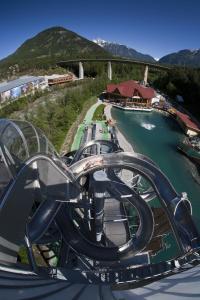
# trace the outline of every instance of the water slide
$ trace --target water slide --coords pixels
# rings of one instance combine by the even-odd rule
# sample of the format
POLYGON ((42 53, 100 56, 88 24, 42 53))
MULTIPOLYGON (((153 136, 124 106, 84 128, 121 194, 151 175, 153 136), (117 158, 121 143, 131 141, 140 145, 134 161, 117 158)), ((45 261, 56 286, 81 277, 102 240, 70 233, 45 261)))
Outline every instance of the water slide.
MULTIPOLYGON (((121 152, 111 155, 93 156, 89 158, 86 158, 71 166, 70 170, 71 170, 78 180, 79 177, 84 175, 89 172, 98 170, 101 168, 125 168, 137 172, 150 181, 156 193, 159 198, 164 209, 169 218, 180 249, 183 254, 196 245, 198 248, 199 240, 199 235, 192 220, 188 207, 188 201, 185 197, 185 195, 180 195, 176 192, 166 176, 162 173, 160 169, 150 162, 140 158, 140 155, 131 153, 125 153, 121 152), (179 239, 181 235, 182 239, 179 239)), ((120 192, 122 188, 125 188, 125 194, 131 191, 123 185, 121 185, 120 192)))
POLYGON ((119 260, 130 249, 133 255, 142 250, 149 241, 153 232, 153 218, 147 203, 131 189, 125 185, 121 185, 119 179, 117 183, 115 176, 113 183, 112 178, 115 175, 110 175, 111 180, 105 176, 103 183, 104 188, 113 196, 119 200, 123 201, 122 195, 129 197, 128 201, 134 205, 139 213, 140 221, 140 227, 134 240, 121 247, 109 248, 105 248, 93 244, 81 237, 78 230, 74 229, 72 232, 71 219, 66 220, 67 208, 66 202, 78 197, 79 190, 74 188, 70 191, 70 184, 78 180, 79 177, 96 170, 112 167, 126 167, 149 177, 171 220, 174 231, 180 248, 184 253, 192 248, 193 244, 198 243, 198 234, 188 214, 186 223, 185 217, 188 213, 188 209, 183 200, 175 191, 165 176, 154 165, 137 158, 137 154, 117 153, 114 156, 110 154, 99 156, 95 156, 84 159, 71 166, 70 170, 65 170, 65 172, 54 163, 50 158, 41 155, 37 155, 27 161, 18 173, 16 178, 9 187, 9 191, 2 198, 2 203, 5 203, 1 210, 0 217, 1 228, 10 228, 10 232, 1 232, 5 239, 10 241, 15 245, 19 245, 25 234, 25 227, 34 199, 34 195, 33 191, 35 182, 33 165, 37 161, 37 172, 42 183, 41 192, 44 188, 47 200, 42 203, 29 224, 29 235, 32 242, 37 241, 45 232, 56 216, 57 223, 64 238, 75 250, 95 259, 100 260, 119 260), (18 199, 22 199, 21 204, 24 208, 20 215, 11 218, 17 207, 18 203, 18 199), (169 214, 174 207, 173 217, 169 214), (31 181, 27 190, 27 180, 31 181), (178 222, 182 224, 175 227, 178 222), (6 223, 12 218, 12 222, 6 223), (20 217, 21 223, 17 222, 20 217), (182 237, 181 241, 178 237, 182 237))
MULTIPOLYGON (((84 271, 66 268, 66 262, 56 269, 56 278, 68 280, 57 288, 50 287, 49 292, 49 298, 57 293, 61 295, 61 290, 68 290, 71 283, 77 286, 79 292, 74 293, 78 299, 92 291, 95 287, 88 288, 88 283, 103 284, 109 284, 140 281, 142 285, 144 281, 150 278, 155 279, 159 276, 165 276, 177 271, 186 262, 199 261, 195 253, 199 250, 199 234, 192 219, 190 203, 185 194, 178 194, 163 173, 151 160, 140 154, 121 152, 117 145, 107 141, 93 141, 80 149, 76 153, 70 167, 66 166, 53 147, 41 131, 26 122, 5 120, 0 120, 0 147, 2 176, 0 203, 0 259, 2 263, 0 267, 0 284, 7 286, 3 279, 8 273, 7 284, 9 280, 9 275, 17 283, 25 281, 24 268, 17 260, 20 247, 24 244, 27 249, 30 267, 30 278, 27 272, 27 286, 32 287, 37 285, 38 293, 34 300, 39 296, 39 287, 43 285, 41 281, 41 276, 47 280, 44 284, 46 292, 55 268, 39 268, 34 259, 32 244, 43 244, 61 241, 65 249, 69 249, 86 265, 85 257, 95 261, 122 261, 117 270, 111 267, 104 270, 93 267, 84 271), (121 203, 126 200, 137 209, 139 217, 139 227, 136 234, 126 243, 120 246, 106 247, 83 235, 81 229, 76 221, 72 219, 71 210, 87 208, 88 203, 86 197, 87 193, 83 193, 83 188, 88 188, 86 183, 84 187, 81 183, 85 177, 88 181, 93 175, 93 189, 100 194, 109 194, 112 198, 121 203), (180 259, 155 264, 142 265, 132 268, 126 268, 128 263, 130 267, 133 262, 130 258, 142 252, 151 239, 154 228, 154 219, 149 205, 139 194, 121 179, 116 170, 126 169, 145 178, 151 185, 154 193, 158 198, 169 220, 180 251, 180 259), (96 147, 98 155, 84 158, 84 154, 90 146, 96 147), (21 274, 22 281, 18 280, 17 271, 21 274), (38 280, 38 284, 32 282, 33 277, 38 280), (108 154, 101 154, 102 150, 108 154)), ((28 299, 30 288, 25 297, 15 299, 28 299)), ((10 295, 5 287, 5 293, 9 299, 10 295)))

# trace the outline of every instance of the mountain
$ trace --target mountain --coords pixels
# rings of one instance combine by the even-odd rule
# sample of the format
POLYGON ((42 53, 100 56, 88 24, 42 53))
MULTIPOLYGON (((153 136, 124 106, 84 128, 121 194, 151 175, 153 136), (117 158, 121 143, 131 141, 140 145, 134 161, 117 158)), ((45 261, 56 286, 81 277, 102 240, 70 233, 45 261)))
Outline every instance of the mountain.
POLYGON ((48 68, 48 66, 51 66, 60 60, 74 59, 80 57, 85 58, 108 57, 112 56, 108 52, 101 47, 96 44, 77 34, 62 27, 52 27, 41 32, 32 38, 27 40, 12 54, 0 61, 0 72, 10 69, 15 66, 20 70, 28 70, 34 68, 48 68))
POLYGON ((96 44, 100 46, 104 49, 109 52, 113 55, 131 59, 143 61, 154 62, 156 61, 153 57, 147 54, 143 54, 139 52, 134 49, 128 47, 124 45, 118 44, 119 43, 108 42, 104 40, 100 39, 97 39, 92 41, 96 43, 96 44))
POLYGON ((169 54, 163 57, 159 60, 159 63, 163 63, 168 64, 178 65, 192 67, 200 67, 200 49, 192 50, 185 49, 178 52, 169 54))

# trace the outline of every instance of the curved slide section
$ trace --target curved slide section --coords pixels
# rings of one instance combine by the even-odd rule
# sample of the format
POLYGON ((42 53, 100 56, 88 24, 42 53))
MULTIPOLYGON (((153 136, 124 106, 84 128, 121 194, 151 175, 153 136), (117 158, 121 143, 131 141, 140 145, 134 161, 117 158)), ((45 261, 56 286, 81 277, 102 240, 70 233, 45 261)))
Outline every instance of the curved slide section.
POLYGON ((68 170, 63 170, 55 164, 53 160, 47 156, 43 155, 37 155, 26 162, 8 187, 1 199, 0 208, 0 260, 8 262, 15 263, 17 259, 17 255, 20 247, 23 244, 26 237, 33 242, 37 240, 45 233, 55 216, 61 204, 61 202, 72 197, 76 197, 79 192, 75 186, 71 187, 72 182, 74 182, 73 174, 68 170), (31 222, 29 217, 32 211, 32 207, 35 200, 42 203, 41 204, 36 212, 32 217, 31 222), (33 167, 37 162, 37 170, 33 167), (38 194, 38 185, 40 185, 40 190, 38 194))
MULTIPOLYGON (((182 253, 186 253, 190 247, 195 245, 198 247, 199 236, 195 226, 183 201, 177 206, 177 201, 181 201, 181 196, 177 194, 173 187, 163 173, 154 165, 142 159, 136 154, 124 153, 119 153, 95 156, 84 159, 71 166, 70 170, 61 170, 49 157, 38 155, 28 160, 24 167, 20 171, 2 200, 0 210, 0 223, 2 230, 0 233, 3 238, 1 253, 3 260, 15 262, 18 250, 26 234, 26 226, 34 199, 34 182, 38 179, 35 175, 35 171, 30 166, 36 161, 38 166, 39 179, 41 183, 41 194, 45 193, 47 200, 42 204, 29 226, 29 234, 32 240, 37 240, 43 235, 52 221, 55 217, 65 241, 71 245, 75 250, 88 256, 98 260, 118 260, 122 257, 130 250, 135 254, 142 250, 151 237, 153 226, 152 215, 148 206, 139 196, 134 195, 128 200, 138 209, 141 222, 141 226, 138 234, 135 239, 123 247, 104 248, 93 244, 83 238, 77 230, 70 232, 72 220, 66 218, 68 212, 66 202, 62 205, 59 203, 70 201, 70 199, 77 199, 80 192, 72 187, 76 180, 82 176, 100 169, 109 168, 125 168, 137 172, 147 178, 151 183, 172 223, 173 230, 182 253), (16 213, 19 203, 19 199, 22 199, 20 204, 25 208, 16 213), (146 231, 146 235, 142 242, 142 233, 146 231), (6 252, 4 250, 6 244, 14 246, 9 246, 6 252), (42 226, 37 226, 39 221, 42 226), (5 234, 4 228, 8 229, 5 234), (149 223, 144 221, 149 219, 149 223)), ((121 200, 120 193, 127 194, 134 193, 131 189, 124 185, 120 185, 119 181, 114 183, 110 179, 106 184, 110 193, 115 197, 121 200)))
POLYGON ((110 154, 98 156, 93 156, 89 158, 86 158, 69 167, 77 179, 86 174, 104 168, 126 168, 142 175, 151 183, 167 215, 170 220, 172 228, 176 238, 181 254, 187 253, 189 249, 198 248, 200 247, 199 234, 193 222, 189 212, 187 208, 182 200, 182 196, 177 193, 165 175, 161 171, 161 170, 154 165, 144 159, 141 159, 139 154, 126 153, 120 152, 121 153, 110 154), (181 201, 181 205, 177 208, 177 201, 181 201), (176 208, 176 214, 174 213, 176 208), (182 224, 181 226, 178 224, 182 224))
POLYGON ((142 220, 141 224, 140 233, 134 240, 120 248, 118 247, 106 248, 95 245, 84 239, 72 224, 70 218, 67 219, 68 213, 68 208, 66 202, 72 198, 76 198, 79 193, 70 188, 70 184, 75 181, 72 174, 69 170, 67 173, 60 169, 49 157, 38 155, 27 161, 25 165, 20 171, 7 192, 2 201, 2 206, 0 212, 0 221, 3 235, 4 228, 11 228, 6 233, 5 240, 17 248, 10 261, 8 254, 11 250, 11 245, 7 251, 2 250, 0 258, 8 262, 15 262, 20 245, 23 243, 26 234, 30 242, 38 242, 45 233, 55 217, 61 233, 67 243, 77 251, 95 259, 116 261, 121 259, 127 251, 131 249, 133 255, 141 251, 149 240, 152 234, 153 227, 153 221, 151 211, 148 206, 143 200, 133 197, 129 200, 137 209, 142 220), (41 204, 29 222, 29 217, 35 198, 35 189, 34 184, 37 179, 40 183, 41 204), (19 198, 23 209, 16 214, 17 208, 19 204, 19 198), (37 162, 37 174, 32 167, 35 162, 37 162), (145 218, 149 218, 148 227, 146 226, 147 222, 144 222, 145 218), (43 202, 42 198, 47 198, 43 202), (145 231, 147 235, 142 235, 145 231))
POLYGON ((84 152, 86 152, 88 149, 96 146, 96 148, 94 154, 100 154, 101 152, 101 148, 102 146, 106 146, 107 148, 107 153, 116 152, 122 151, 122 149, 116 144, 111 141, 107 140, 93 140, 88 142, 78 149, 71 163, 72 164, 73 164, 80 160, 84 152))
MULTIPOLYGON (((121 246, 117 247, 111 247, 107 248, 100 245, 95 244, 86 239, 75 226, 70 218, 66 218, 68 211, 66 205, 62 207, 59 211, 56 217, 56 221, 59 227, 63 237, 66 243, 68 244, 79 253, 85 255, 90 258, 101 261, 118 261, 123 260, 122 264, 127 262, 124 259, 128 255, 129 251, 133 257, 134 256, 143 250, 150 240, 152 236, 153 232, 153 218, 152 213, 149 207, 145 201, 140 197, 138 196, 129 198, 129 202, 136 207, 139 215, 140 221, 140 225, 137 234, 127 243, 121 246)), ((113 190, 116 186, 108 186, 108 192, 112 195, 118 200, 122 200, 120 197, 120 191, 115 193, 113 190)))

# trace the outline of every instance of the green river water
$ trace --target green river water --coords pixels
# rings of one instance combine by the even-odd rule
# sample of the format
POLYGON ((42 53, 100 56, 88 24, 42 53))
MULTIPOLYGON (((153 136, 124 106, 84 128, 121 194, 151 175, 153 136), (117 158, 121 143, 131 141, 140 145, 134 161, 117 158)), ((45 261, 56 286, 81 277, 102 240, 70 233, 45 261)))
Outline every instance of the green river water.
MULTIPOLYGON (((133 145, 134 151, 149 156, 152 160, 158 164, 161 169, 170 180, 177 192, 187 192, 190 201, 191 201, 193 209, 193 217, 200 231, 200 185, 198 182, 199 174, 194 164, 187 158, 177 150, 177 144, 185 137, 178 123, 173 119, 161 113, 153 111, 151 112, 133 112, 123 111, 116 108, 112 108, 112 116, 117 122, 117 126, 131 144, 133 145)), ((159 260, 171 258, 176 252, 176 248, 175 243, 171 235, 166 238, 166 250, 158 255, 159 260)))

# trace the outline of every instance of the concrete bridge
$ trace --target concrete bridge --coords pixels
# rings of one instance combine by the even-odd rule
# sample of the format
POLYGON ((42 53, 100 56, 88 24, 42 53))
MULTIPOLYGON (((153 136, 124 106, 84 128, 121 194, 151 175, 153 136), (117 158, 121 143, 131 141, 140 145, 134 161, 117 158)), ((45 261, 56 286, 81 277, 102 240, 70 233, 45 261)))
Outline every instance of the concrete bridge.
POLYGON ((162 65, 155 63, 146 62, 142 61, 132 60, 127 59, 109 58, 98 58, 94 59, 77 59, 62 61, 61 61, 56 64, 62 67, 66 67, 68 65, 78 63, 79 67, 79 79, 84 79, 84 68, 83 63, 94 62, 102 62, 107 63, 107 72, 109 80, 112 80, 112 63, 113 63, 134 64, 143 66, 145 67, 144 74, 144 78, 143 80, 145 85, 147 84, 148 78, 148 72, 150 67, 156 69, 162 70, 166 70, 166 71, 171 69, 170 67, 162 65))

